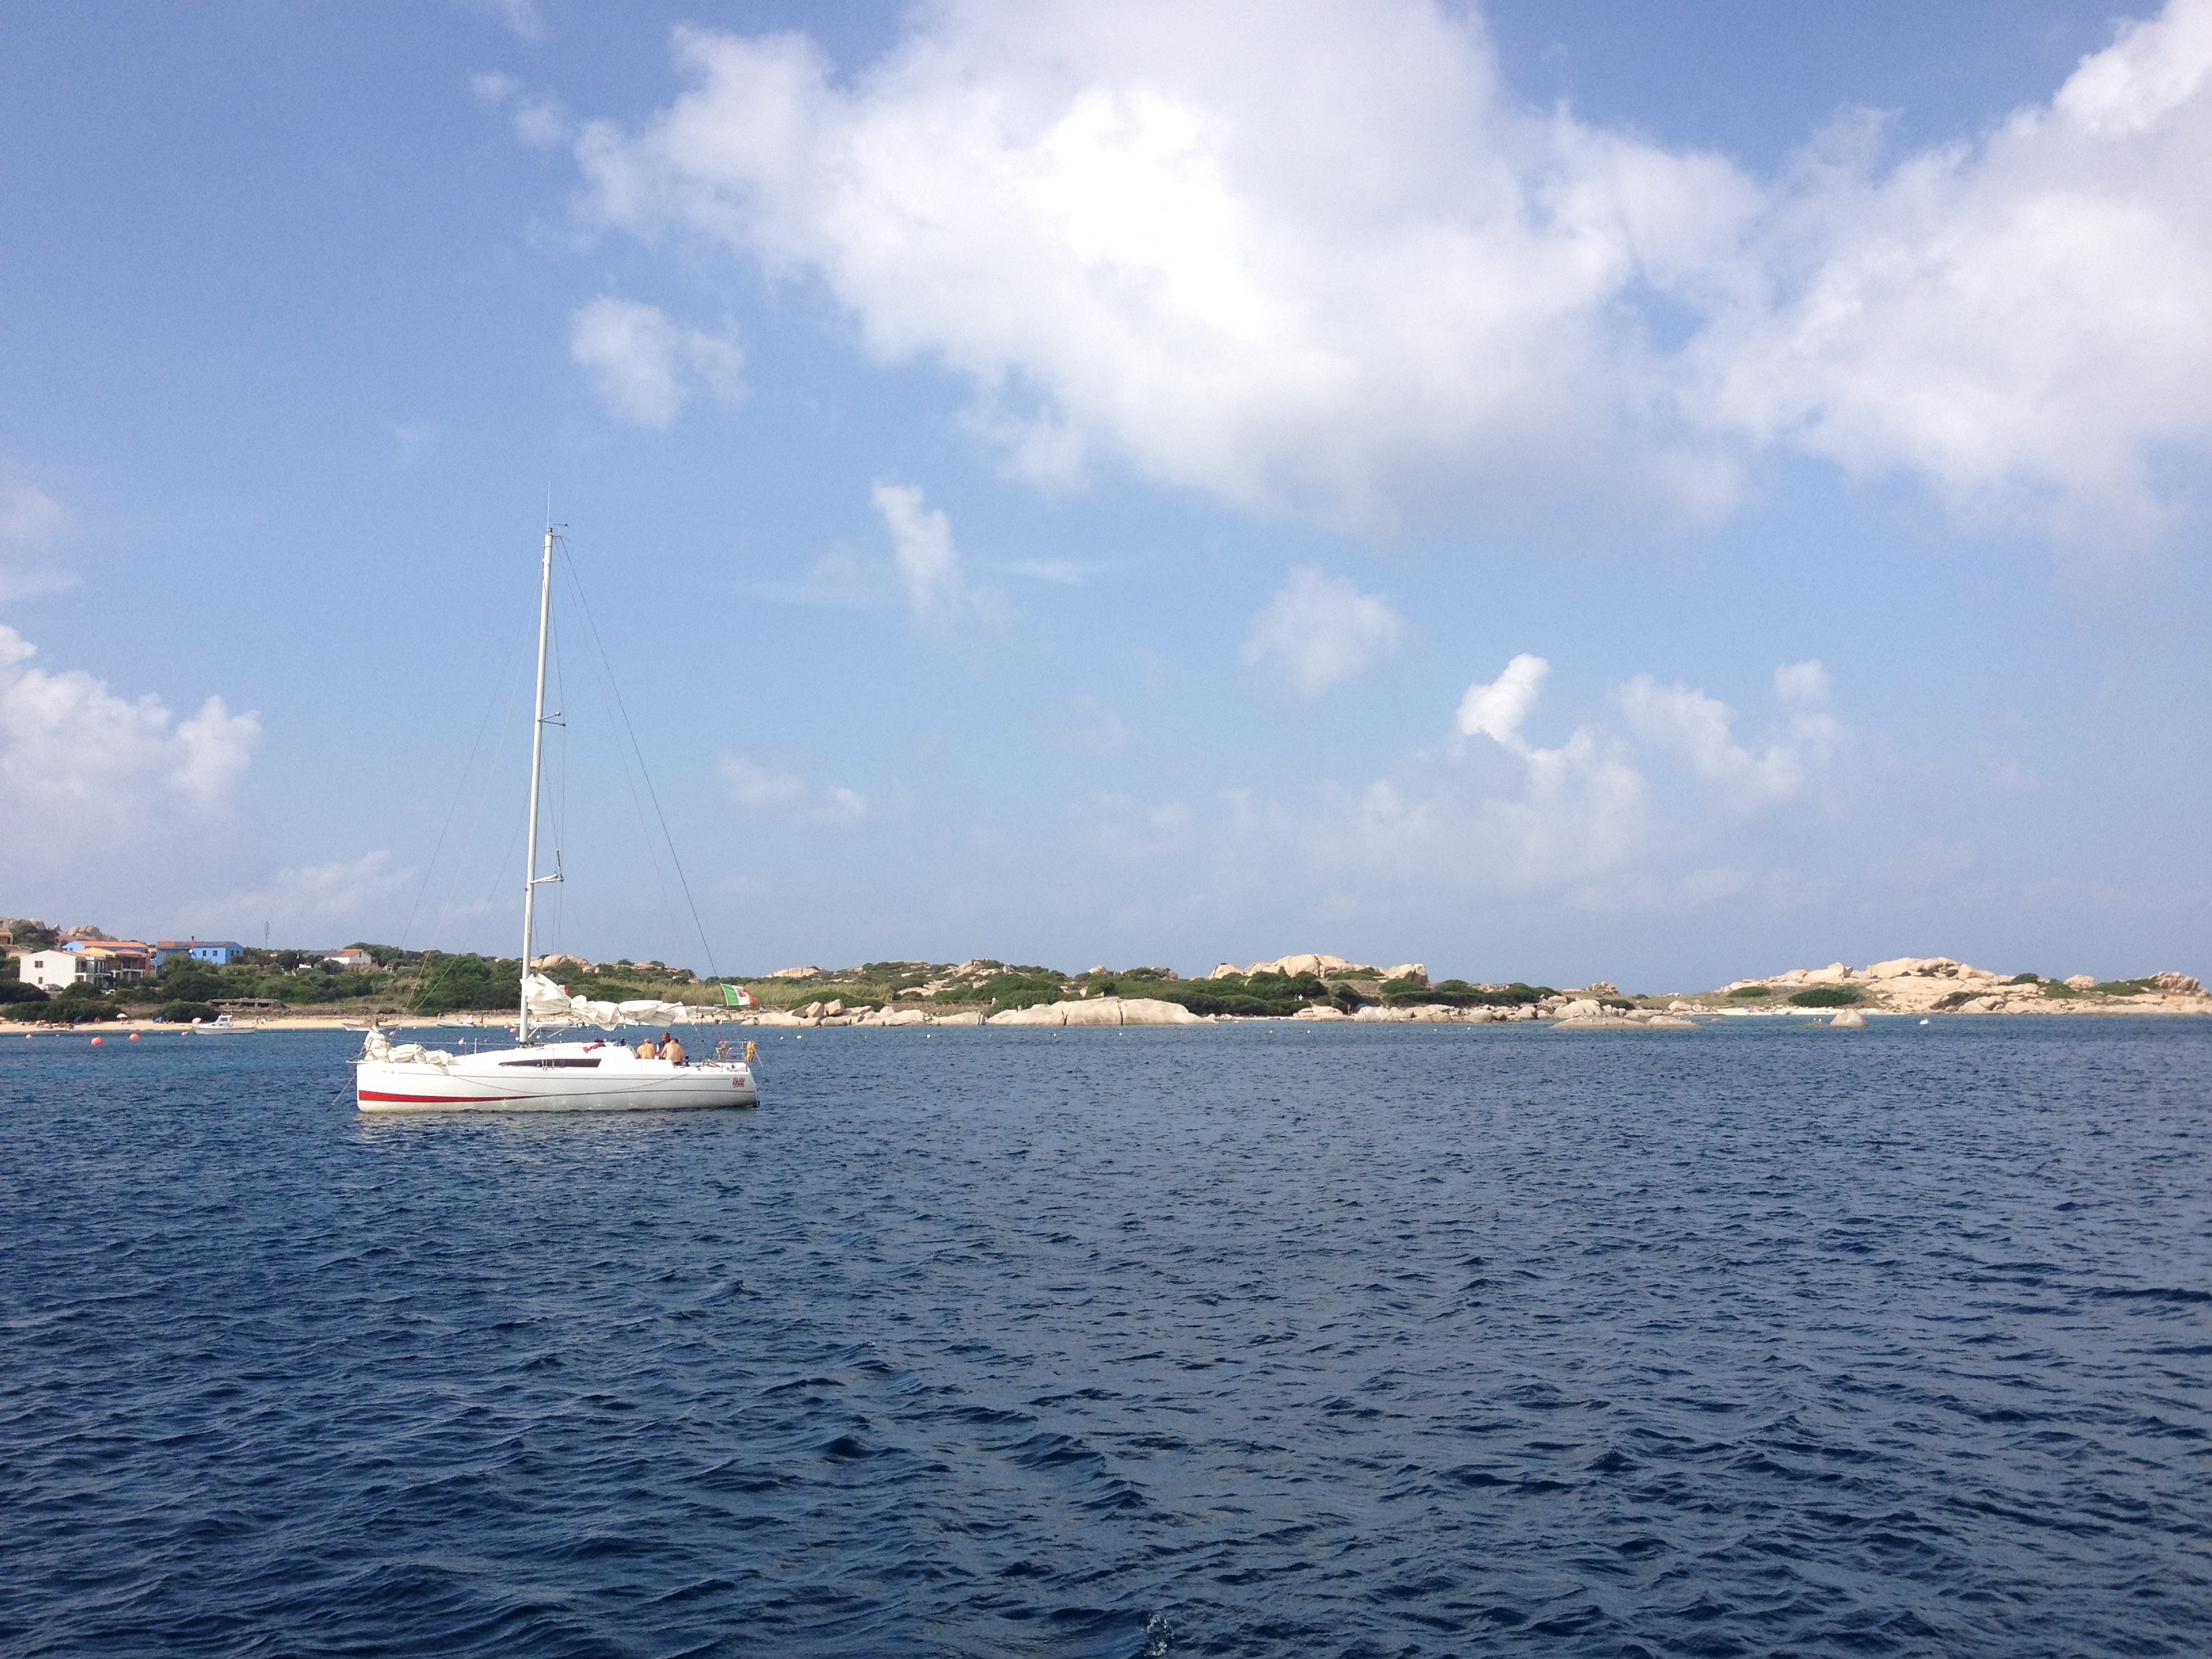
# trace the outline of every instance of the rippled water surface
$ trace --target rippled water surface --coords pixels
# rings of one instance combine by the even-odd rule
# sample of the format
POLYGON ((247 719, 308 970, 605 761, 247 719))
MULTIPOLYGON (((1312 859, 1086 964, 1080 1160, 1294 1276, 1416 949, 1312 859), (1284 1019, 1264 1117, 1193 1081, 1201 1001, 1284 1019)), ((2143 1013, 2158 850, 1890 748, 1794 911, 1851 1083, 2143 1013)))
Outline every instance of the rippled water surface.
POLYGON ((763 1044, 762 1109, 684 1115, 376 1121, 351 1109, 342 1037, 0 1039, 0 1650, 20 1653, 476 1654, 2203 1654, 2212 1630, 2212 1024, 2194 1020, 1954 1021, 1838 1033, 1742 1021, 1716 1033, 1561 1036, 1522 1028, 821 1032, 763 1044))

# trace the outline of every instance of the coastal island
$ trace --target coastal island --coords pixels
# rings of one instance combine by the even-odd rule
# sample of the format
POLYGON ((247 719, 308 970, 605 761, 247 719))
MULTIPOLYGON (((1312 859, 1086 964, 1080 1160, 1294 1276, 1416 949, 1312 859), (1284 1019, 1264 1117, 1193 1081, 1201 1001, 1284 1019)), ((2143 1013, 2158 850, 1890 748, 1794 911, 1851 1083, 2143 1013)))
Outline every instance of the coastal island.
MULTIPOLYGON (((685 1004, 702 1023, 790 1027, 1196 1025, 1251 1020, 1427 1024, 1553 1022, 1563 1029, 1680 1029, 1717 1018, 1819 1014, 1848 1026, 1872 1015, 2212 1014, 2212 1000, 2197 978, 2169 970, 2119 981, 1991 971, 1947 957, 1893 958, 1856 969, 1841 963, 1741 980, 1705 992, 1626 993, 1603 980, 1571 989, 1525 982, 1433 978, 1421 962, 1376 966, 1322 952, 1237 964, 1224 962, 1200 978, 1164 966, 1093 967, 1080 973, 981 957, 952 963, 890 959, 843 968, 788 967, 762 974, 706 975, 656 960, 590 961, 568 953, 538 957, 531 966, 574 994, 601 1001, 685 1004)), ((0 923, 0 1018, 30 1028, 99 1023, 172 1026, 222 1018, 278 1030, 352 1025, 497 1024, 514 1012, 520 994, 520 960, 362 943, 327 950, 257 950, 229 942, 118 940, 88 925, 60 931, 27 919, 0 923)))
POLYGON ((787 968, 761 977, 751 988, 763 1006, 744 1018, 764 1025, 1183 1025, 1259 1018, 1376 1023, 1474 1024, 1547 1020, 1565 1026, 1681 1029, 1711 1018, 1821 1014, 1851 1024, 1869 1014, 1986 1014, 2212 1013, 2212 1001, 2196 978, 2169 971, 2119 981, 2000 974, 1946 957, 1899 957, 1858 969, 1842 963, 1740 981, 1705 992, 1626 994, 1606 981, 1569 990, 1519 981, 1432 981, 1424 963, 1378 967, 1316 952, 1237 966, 1224 962, 1203 978, 1183 980, 1169 968, 1095 969, 1071 976, 981 958, 957 964, 882 963, 847 969, 787 968))

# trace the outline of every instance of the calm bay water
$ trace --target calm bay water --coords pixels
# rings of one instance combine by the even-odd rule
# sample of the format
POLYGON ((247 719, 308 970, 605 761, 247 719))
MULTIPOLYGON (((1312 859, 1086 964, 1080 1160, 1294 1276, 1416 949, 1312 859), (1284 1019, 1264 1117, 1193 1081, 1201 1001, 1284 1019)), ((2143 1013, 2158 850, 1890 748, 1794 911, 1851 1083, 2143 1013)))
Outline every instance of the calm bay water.
POLYGON ((2212 1021, 1954 1021, 1844 1034, 1749 1022, 1702 1034, 1561 1036, 1528 1029, 823 1032, 764 1042, 758 1112, 380 1123, 353 1112, 342 1037, 0 1038, 0 1650, 23 1654, 2142 1654, 2204 1652, 2212 1607, 2212 1021))

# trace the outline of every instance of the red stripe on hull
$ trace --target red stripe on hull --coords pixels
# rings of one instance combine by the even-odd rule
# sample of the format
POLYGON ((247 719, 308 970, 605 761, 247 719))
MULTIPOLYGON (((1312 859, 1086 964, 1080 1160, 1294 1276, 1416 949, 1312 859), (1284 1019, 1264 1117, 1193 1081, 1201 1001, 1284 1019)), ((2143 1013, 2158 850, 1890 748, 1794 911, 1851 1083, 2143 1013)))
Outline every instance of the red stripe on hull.
POLYGON ((533 1098, 528 1096, 432 1096, 392 1094, 362 1090, 358 1094, 359 1100, 404 1103, 459 1104, 533 1098))

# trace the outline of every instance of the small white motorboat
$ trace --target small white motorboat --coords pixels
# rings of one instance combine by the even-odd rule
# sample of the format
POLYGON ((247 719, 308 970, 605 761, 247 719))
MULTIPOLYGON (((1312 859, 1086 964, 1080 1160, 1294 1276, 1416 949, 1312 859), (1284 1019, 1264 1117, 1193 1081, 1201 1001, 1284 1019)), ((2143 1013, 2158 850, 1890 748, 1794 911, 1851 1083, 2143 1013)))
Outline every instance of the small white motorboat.
POLYGON ((233 1035, 258 1033, 261 1029, 259 1025, 236 1024, 231 1014, 224 1013, 210 1021, 196 1019, 179 1029, 186 1035, 233 1035))

